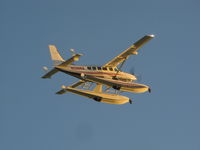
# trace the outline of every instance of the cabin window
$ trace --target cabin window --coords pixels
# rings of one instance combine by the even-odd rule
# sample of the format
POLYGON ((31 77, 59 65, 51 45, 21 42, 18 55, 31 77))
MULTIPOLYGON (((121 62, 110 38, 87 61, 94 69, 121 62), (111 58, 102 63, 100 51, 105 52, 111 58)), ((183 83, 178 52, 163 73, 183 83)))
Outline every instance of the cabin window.
POLYGON ((88 70, 91 70, 91 67, 87 67, 88 70))
POLYGON ((97 67, 98 70, 102 70, 102 68, 101 67, 97 67))
POLYGON ((118 71, 118 69, 116 68, 113 69, 116 71, 118 71))
POLYGON ((107 70, 107 68, 105 67, 103 67, 103 70, 107 70))
POLYGON ((113 71, 113 68, 110 67, 109 70, 112 71, 113 71))
POLYGON ((96 67, 92 67, 93 70, 96 70, 96 67))

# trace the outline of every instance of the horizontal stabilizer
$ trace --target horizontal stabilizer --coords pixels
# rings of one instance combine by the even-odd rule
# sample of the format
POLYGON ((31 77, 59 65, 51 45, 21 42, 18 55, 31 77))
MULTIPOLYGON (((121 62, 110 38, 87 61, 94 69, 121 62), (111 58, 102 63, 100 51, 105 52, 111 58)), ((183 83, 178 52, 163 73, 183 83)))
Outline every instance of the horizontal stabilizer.
POLYGON ((51 76, 58 72, 58 70, 54 68, 53 69, 48 72, 48 73, 41 77, 44 78, 51 78, 51 76))
MULTIPOLYGON (((78 61, 80 56, 82 56, 82 54, 75 54, 74 56, 60 64, 59 66, 58 64, 58 67, 65 67, 74 62, 74 61, 78 61)), ((57 66, 56 66, 56 67, 57 67, 57 66)))
POLYGON ((69 65, 75 61, 78 61, 80 56, 83 56, 80 54, 75 54, 74 56, 67 60, 56 66, 54 67, 56 68, 54 68, 46 74, 43 76, 41 77, 44 78, 52 78, 50 77, 59 71, 58 69, 64 67, 65 67, 69 65))
POLYGON ((56 94, 61 95, 66 93, 67 91, 64 89, 61 90, 57 92, 56 93, 56 94))

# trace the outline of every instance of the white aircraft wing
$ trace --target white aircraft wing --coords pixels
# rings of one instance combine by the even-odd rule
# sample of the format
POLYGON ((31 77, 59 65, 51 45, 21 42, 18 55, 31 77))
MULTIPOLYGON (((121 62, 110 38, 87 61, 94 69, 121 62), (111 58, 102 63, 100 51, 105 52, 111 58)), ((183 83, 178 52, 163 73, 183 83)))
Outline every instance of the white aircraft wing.
POLYGON ((117 66, 125 60, 131 55, 136 55, 138 54, 137 50, 141 47, 147 42, 153 38, 154 38, 154 35, 147 35, 145 36, 136 42, 131 46, 123 52, 113 59, 103 66, 106 67, 115 67, 117 66))

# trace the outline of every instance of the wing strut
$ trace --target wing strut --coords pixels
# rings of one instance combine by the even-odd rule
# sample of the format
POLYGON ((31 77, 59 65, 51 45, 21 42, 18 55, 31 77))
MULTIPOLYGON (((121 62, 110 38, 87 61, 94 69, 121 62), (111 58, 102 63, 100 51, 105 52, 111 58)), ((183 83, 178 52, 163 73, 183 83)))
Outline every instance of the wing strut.
POLYGON ((116 79, 117 74, 118 76, 119 71, 121 71, 121 69, 125 63, 126 59, 124 59, 122 63, 120 65, 114 77, 112 78, 115 79, 116 79))

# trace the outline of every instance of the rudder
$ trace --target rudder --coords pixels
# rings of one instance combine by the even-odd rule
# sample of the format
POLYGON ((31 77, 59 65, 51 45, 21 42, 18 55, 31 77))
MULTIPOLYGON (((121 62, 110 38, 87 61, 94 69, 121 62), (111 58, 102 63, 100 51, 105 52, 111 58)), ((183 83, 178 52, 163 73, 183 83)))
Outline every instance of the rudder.
POLYGON ((49 45, 50 55, 51 53, 51 59, 53 60, 54 64, 54 66, 58 65, 65 61, 60 55, 55 45, 49 45))

